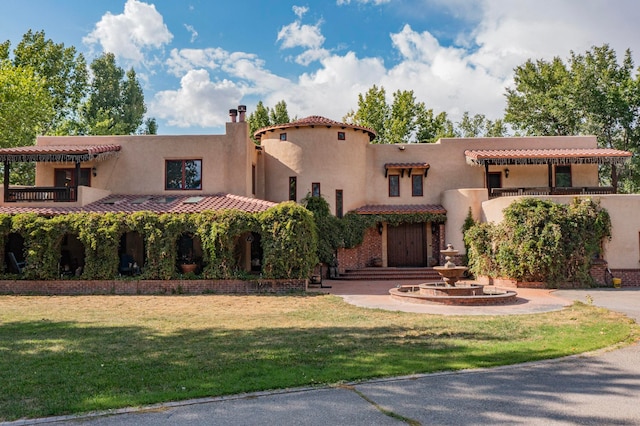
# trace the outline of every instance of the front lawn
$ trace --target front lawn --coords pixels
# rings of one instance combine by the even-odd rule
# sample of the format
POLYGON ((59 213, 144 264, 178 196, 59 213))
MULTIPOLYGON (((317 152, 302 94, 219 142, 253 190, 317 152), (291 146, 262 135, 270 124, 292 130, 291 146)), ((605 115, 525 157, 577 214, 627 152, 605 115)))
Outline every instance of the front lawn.
POLYGON ((558 312, 533 315, 452 317, 362 309, 346 304, 338 297, 326 295, 256 296, 152 296, 0 297, 0 421, 74 413, 192 398, 298 386, 352 381, 377 377, 494 366, 563 356, 593 350, 636 338, 638 327, 622 316, 589 305, 577 304, 558 312))

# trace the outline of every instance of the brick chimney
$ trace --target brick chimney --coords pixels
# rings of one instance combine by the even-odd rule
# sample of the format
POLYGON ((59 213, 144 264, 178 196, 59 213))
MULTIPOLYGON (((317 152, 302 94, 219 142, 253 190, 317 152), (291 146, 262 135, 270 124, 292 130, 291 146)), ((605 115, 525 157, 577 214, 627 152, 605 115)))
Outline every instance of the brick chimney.
POLYGON ((230 109, 229 111, 229 115, 232 123, 234 123, 236 122, 236 118, 238 113, 238 110, 236 109, 230 109))

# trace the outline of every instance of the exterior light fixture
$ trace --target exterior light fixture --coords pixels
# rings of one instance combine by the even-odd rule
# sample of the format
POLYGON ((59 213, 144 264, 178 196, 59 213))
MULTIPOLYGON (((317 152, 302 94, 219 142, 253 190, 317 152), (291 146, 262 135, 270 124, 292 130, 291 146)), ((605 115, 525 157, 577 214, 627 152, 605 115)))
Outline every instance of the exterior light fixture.
POLYGON ((406 148, 405 146, 398 146, 398 148, 400 151, 404 151, 406 148))
POLYGON ((509 178, 510 171, 509 168, 505 168, 504 170, 505 178, 509 178))
POLYGON ((97 169, 94 165, 94 167, 91 168, 93 169, 91 169, 93 177, 96 177, 97 175, 97 169))

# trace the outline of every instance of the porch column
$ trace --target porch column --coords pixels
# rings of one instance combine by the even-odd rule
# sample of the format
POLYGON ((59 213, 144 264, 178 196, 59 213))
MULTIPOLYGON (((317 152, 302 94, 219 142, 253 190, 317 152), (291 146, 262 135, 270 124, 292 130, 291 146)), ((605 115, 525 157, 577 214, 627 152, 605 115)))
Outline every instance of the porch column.
POLYGON ((10 164, 7 160, 4 163, 4 202, 8 201, 8 195, 10 171, 10 164))
POLYGON ((491 198, 491 191, 489 183, 489 166, 488 162, 485 162, 484 166, 485 170, 485 186, 487 189, 489 199, 490 198, 491 198))
POLYGON ((548 167, 548 187, 550 188, 550 192, 552 190, 553 186, 553 166, 551 163, 547 163, 548 167))
POLYGON ((75 178, 73 192, 73 196, 71 201, 77 201, 78 199, 78 189, 79 183, 81 176, 81 166, 80 162, 76 162, 75 165, 75 178))

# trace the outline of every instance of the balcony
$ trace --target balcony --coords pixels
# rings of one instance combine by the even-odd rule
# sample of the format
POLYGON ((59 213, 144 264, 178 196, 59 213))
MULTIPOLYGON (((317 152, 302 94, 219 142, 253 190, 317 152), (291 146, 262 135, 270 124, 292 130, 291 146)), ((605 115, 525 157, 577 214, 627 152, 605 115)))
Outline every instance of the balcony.
POLYGON ((612 187, 521 187, 515 188, 492 188, 490 195, 490 198, 495 198, 509 196, 537 196, 560 195, 599 195, 614 194, 616 190, 612 187))
POLYGON ((77 201, 77 188, 73 187, 12 187, 5 189, 4 196, 4 202, 8 203, 15 202, 41 202, 45 201, 62 202, 73 202, 77 201))

